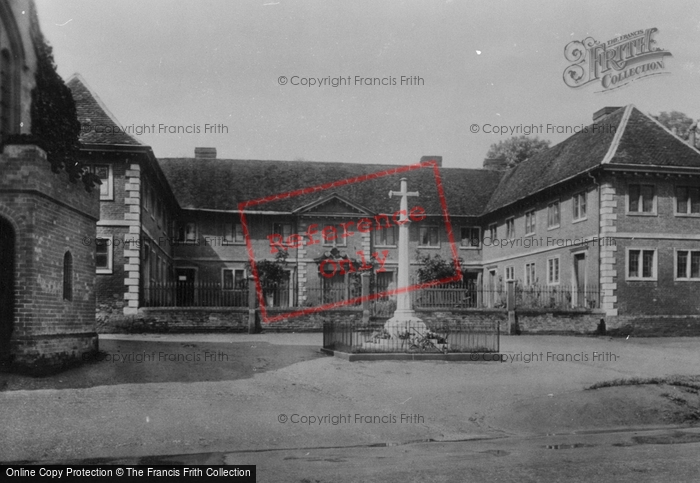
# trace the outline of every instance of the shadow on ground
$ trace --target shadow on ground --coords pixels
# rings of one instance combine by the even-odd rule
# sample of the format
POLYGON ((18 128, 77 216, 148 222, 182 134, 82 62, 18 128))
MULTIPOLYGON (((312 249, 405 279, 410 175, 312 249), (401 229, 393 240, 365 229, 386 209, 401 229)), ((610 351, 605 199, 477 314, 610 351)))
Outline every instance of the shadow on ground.
POLYGON ((272 344, 265 342, 237 342, 221 343, 199 342, 167 342, 108 340, 100 340, 100 355, 94 360, 88 361, 83 365, 48 377, 33 377, 9 373, 0 373, 0 391, 89 388, 93 386, 147 383, 223 381, 249 378, 258 373, 277 369, 301 362, 327 356, 319 352, 318 346, 272 344))

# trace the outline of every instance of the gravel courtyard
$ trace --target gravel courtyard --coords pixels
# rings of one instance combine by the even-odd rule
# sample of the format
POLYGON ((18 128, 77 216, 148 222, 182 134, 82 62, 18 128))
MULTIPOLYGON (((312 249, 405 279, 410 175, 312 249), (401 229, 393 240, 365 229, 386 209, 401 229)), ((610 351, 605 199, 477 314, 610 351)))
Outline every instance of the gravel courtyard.
POLYGON ((505 336, 500 343, 505 362, 349 362, 320 354, 321 334, 269 334, 120 335, 100 336, 101 360, 44 379, 0 373, 0 415, 4 429, 0 434, 0 460, 7 462, 60 462, 102 458, 142 458, 163 455, 289 450, 401 445, 405 443, 475 441, 506 437, 534 437, 560 432, 673 425, 692 427, 699 408, 697 394, 674 386, 630 386, 585 390, 591 384, 612 379, 677 375, 693 376, 700 373, 700 340, 694 338, 624 339, 547 336, 505 336))

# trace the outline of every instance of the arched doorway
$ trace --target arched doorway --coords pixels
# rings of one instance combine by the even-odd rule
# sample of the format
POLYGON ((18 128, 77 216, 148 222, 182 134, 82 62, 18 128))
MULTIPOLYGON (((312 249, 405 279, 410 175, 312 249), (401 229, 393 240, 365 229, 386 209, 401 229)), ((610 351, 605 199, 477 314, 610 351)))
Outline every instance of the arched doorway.
POLYGON ((6 220, 0 217, 0 361, 9 359, 10 355, 10 338, 13 328, 14 306, 14 287, 15 265, 15 232, 12 225, 6 220))

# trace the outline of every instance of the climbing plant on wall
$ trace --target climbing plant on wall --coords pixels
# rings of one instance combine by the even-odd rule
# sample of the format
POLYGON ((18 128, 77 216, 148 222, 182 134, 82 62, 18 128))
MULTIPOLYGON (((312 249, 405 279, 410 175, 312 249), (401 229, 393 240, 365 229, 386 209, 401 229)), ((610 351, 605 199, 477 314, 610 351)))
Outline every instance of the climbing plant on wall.
POLYGON ((21 134, 8 137, 6 144, 35 144, 44 150, 54 172, 66 171, 72 183, 80 179, 84 183, 86 190, 90 191, 100 180, 96 175, 87 171, 86 167, 79 159, 80 143, 79 139, 81 126, 78 120, 76 106, 70 90, 65 84, 57 72, 52 49, 39 30, 35 15, 33 15, 34 23, 32 33, 37 61, 35 77, 35 86, 32 91, 31 118, 31 135, 21 134))

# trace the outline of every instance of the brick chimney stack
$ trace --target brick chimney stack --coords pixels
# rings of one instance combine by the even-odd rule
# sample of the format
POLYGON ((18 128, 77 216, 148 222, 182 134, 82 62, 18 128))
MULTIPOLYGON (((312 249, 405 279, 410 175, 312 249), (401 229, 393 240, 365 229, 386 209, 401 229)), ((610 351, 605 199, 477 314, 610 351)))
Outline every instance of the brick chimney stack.
POLYGON ((593 122, 596 122, 603 117, 616 111, 622 108, 620 107, 616 107, 609 106, 602 108, 594 113, 593 116, 593 122))
POLYGON ((419 159, 421 163, 431 161, 437 162, 437 166, 442 167, 442 156, 423 156, 419 159))
POLYGON ((496 158, 485 158, 483 162, 483 169, 495 171, 504 171, 508 169, 508 164, 505 156, 501 156, 496 158))
POLYGON ((217 155, 216 148, 210 147, 195 147, 194 153, 195 155, 195 159, 216 159, 217 155))

